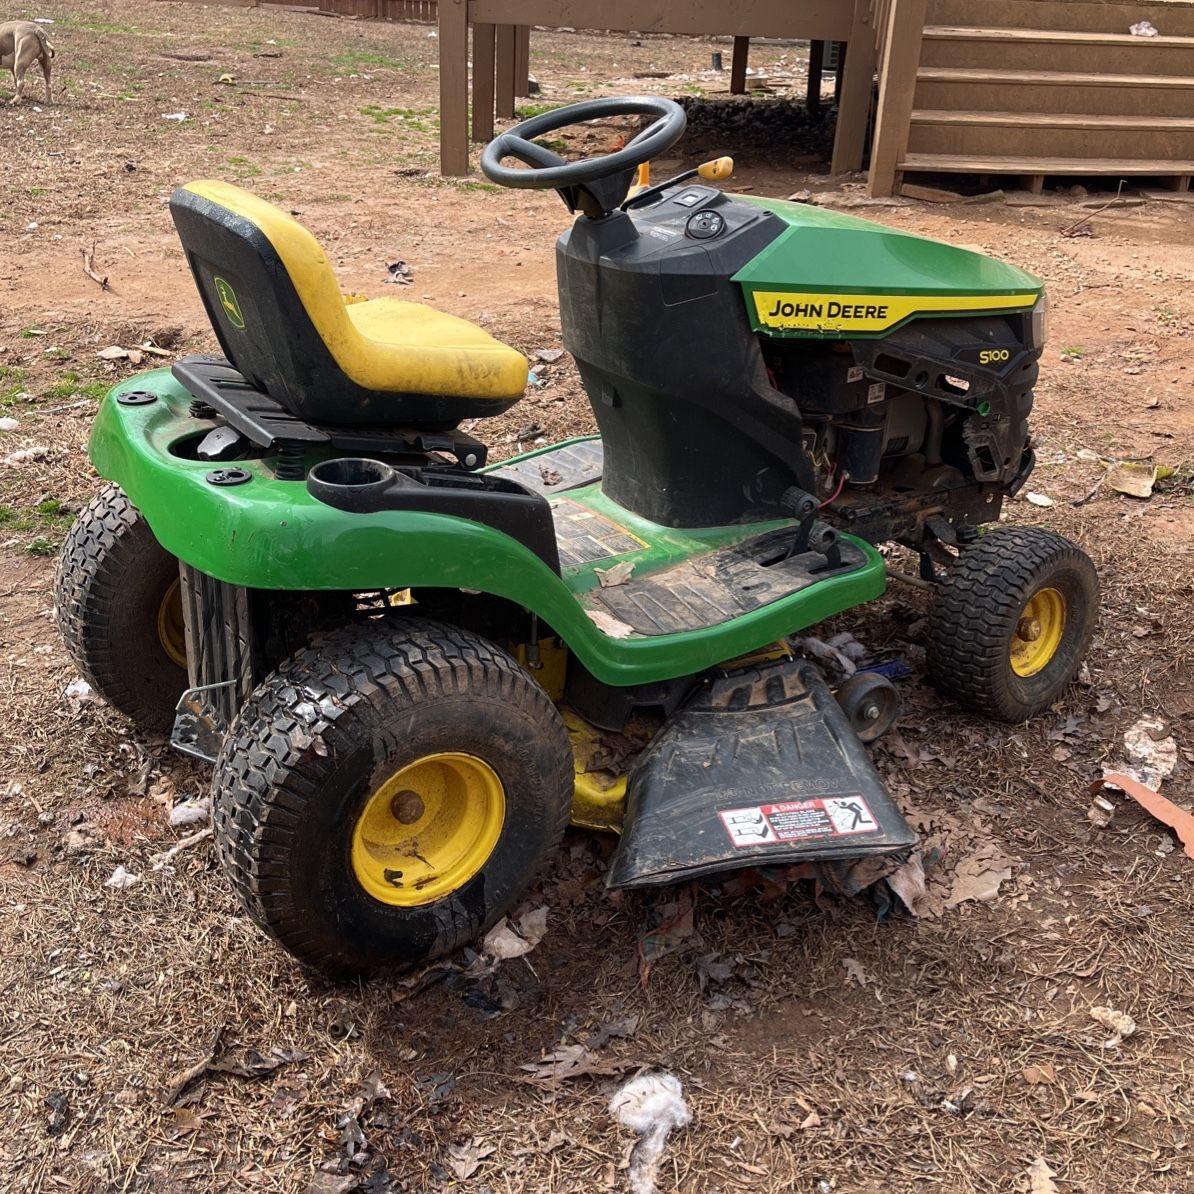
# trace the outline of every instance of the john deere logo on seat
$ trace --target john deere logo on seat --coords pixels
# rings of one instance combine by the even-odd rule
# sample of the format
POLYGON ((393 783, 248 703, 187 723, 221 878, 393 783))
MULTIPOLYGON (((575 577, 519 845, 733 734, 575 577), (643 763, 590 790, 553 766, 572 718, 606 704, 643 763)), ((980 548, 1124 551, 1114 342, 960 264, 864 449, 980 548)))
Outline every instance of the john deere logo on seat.
POLYGON ((223 309, 229 320, 235 327, 241 330, 245 330, 245 321, 234 291, 229 283, 219 276, 212 278, 223 309))

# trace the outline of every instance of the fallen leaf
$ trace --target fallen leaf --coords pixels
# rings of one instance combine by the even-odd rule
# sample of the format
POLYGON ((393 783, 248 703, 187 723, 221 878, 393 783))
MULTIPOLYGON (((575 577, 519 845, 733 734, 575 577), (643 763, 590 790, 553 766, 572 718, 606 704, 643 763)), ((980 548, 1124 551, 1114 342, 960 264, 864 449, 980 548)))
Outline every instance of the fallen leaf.
POLYGON ((505 960, 520 957, 532 951, 540 942, 546 931, 547 908, 545 906, 526 914, 512 925, 507 918, 501 918, 486 935, 483 941, 483 950, 489 955, 500 960, 505 960))
POLYGON ((967 901, 986 901, 996 898, 1002 883, 1010 880, 1012 873, 1010 861, 1000 854, 995 846, 985 846, 961 861, 957 868, 946 906, 951 908, 967 901))
POLYGON ((1044 1084, 1055 1085, 1057 1081, 1055 1069, 1052 1065, 1046 1064, 1028 1066, 1023 1069, 1022 1075, 1027 1083, 1031 1085, 1040 1085, 1044 1084))
POLYGON ((587 1043, 587 1047, 594 1050, 602 1047, 614 1038, 625 1039, 633 1036, 638 1026, 640 1018, 636 1013, 622 1019, 602 1023, 587 1043))
POLYGON ((634 628, 601 609, 586 608, 585 612, 594 625, 603 633, 613 639, 625 639, 634 633, 634 628))
POLYGON ((1117 492, 1142 499, 1151 497, 1154 486, 1158 478, 1158 470, 1155 465, 1141 462, 1116 460, 1107 471, 1106 483, 1117 492))
POLYGON ((633 574, 634 562, 624 561, 605 569, 594 568, 594 571, 598 577, 601 588, 607 588, 616 587, 627 583, 633 574))
POLYGON ((529 1074, 527 1081, 552 1083, 588 1075, 607 1075, 618 1074, 626 1070, 637 1068, 638 1063, 604 1060, 585 1046, 578 1044, 562 1046, 546 1054, 537 1062, 522 1064, 519 1068, 529 1074))
POLYGON ((1056 1174, 1049 1166, 1043 1157, 1037 1157, 1028 1168, 1026 1174, 1028 1181, 1028 1194, 1058 1194, 1058 1187, 1052 1179, 1056 1174))
POLYGON ((492 1155, 496 1150, 496 1146, 487 1144, 481 1137, 477 1136, 464 1141, 448 1145, 447 1164, 459 1180, 464 1181, 471 1177, 481 1165, 482 1161, 492 1155))
POLYGON ((129 351, 122 347, 117 345, 111 345, 98 351, 96 355, 101 359, 109 361, 124 359, 129 358, 129 351))
POLYGON ((847 981, 855 982, 859 987, 864 987, 871 981, 864 968, 858 960, 847 957, 842 960, 842 964, 846 972, 847 981))
POLYGON ((1028 491, 1025 496, 1027 501, 1034 506, 1045 508, 1055 506, 1054 500, 1046 495, 1036 492, 1028 491))

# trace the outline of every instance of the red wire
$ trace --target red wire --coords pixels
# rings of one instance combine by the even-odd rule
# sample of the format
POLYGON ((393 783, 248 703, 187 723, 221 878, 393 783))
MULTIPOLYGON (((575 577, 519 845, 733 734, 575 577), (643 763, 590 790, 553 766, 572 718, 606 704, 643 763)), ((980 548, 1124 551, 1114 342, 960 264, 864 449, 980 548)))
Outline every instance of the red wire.
POLYGON ((840 495, 844 486, 845 480, 844 470, 839 478, 837 485, 831 496, 819 504, 818 509, 824 508, 836 500, 840 495))

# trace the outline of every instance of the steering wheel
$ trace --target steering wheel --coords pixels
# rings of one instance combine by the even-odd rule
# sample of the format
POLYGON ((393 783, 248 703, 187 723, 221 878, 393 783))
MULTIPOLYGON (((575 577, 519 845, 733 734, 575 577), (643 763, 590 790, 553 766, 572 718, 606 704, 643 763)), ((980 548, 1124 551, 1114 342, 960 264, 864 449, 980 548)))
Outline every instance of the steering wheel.
POLYGON ((629 172, 675 145, 686 129, 685 110, 674 101, 661 97, 636 96, 587 100, 538 115, 499 135, 484 148, 480 164, 483 174, 494 183, 513 188, 554 189, 581 186, 629 172), (657 118, 620 149, 602 156, 569 162, 548 148, 535 144, 533 139, 579 123, 605 118, 646 114, 657 118), (532 169, 522 170, 501 164, 506 157, 514 157, 532 169))

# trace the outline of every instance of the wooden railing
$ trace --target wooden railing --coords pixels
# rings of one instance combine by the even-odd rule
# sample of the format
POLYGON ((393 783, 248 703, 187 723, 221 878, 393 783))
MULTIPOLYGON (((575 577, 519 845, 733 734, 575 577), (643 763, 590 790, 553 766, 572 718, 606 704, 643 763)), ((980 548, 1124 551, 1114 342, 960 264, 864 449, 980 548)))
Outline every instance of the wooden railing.
POLYGON ((928 0, 875 0, 879 54, 879 91, 868 178, 868 191, 871 196, 889 196, 893 191, 898 164, 906 150, 919 66, 928 0))

